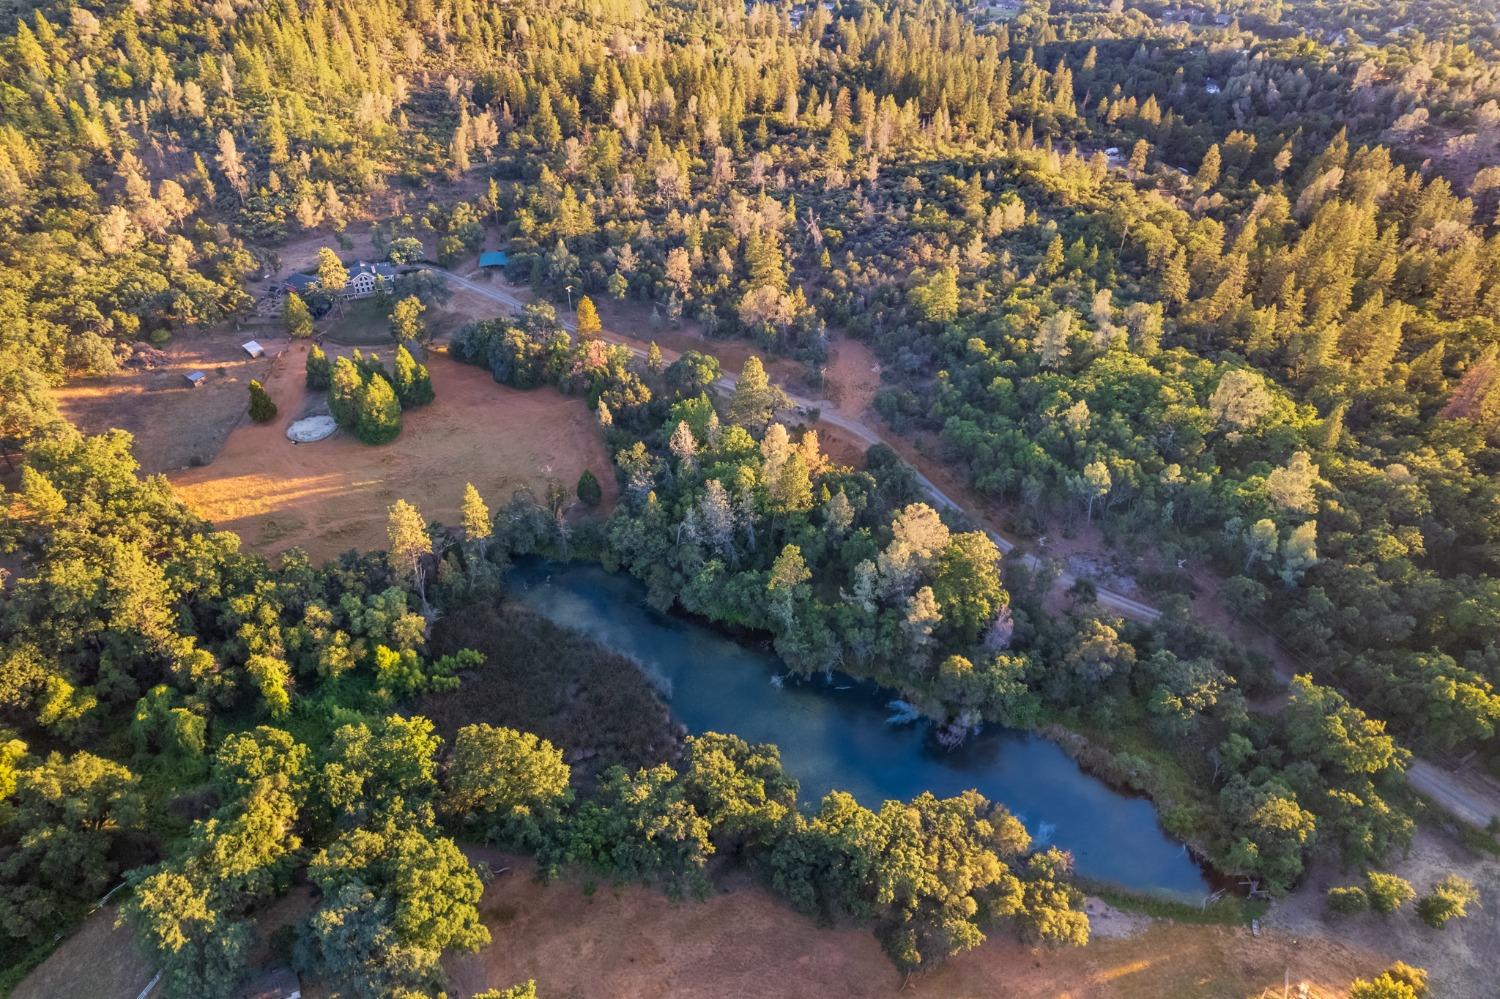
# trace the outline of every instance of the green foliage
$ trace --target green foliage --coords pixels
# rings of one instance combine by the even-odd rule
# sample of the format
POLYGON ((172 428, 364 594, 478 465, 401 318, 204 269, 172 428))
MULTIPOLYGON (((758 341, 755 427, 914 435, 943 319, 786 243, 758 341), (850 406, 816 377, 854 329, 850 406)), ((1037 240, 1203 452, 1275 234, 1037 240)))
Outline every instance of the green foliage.
POLYGON ((121 832, 141 823, 144 803, 136 776, 125 767, 82 750, 68 757, 58 753, 15 772, 16 787, 4 834, 10 847, 0 859, 0 926, 11 939, 36 942, 48 937, 68 917, 103 893, 120 870, 113 848, 121 832))
POLYGON ((708 821, 693 807, 672 768, 664 764, 630 773, 620 766, 612 767, 601 776, 596 798, 583 802, 569 822, 554 862, 579 865, 625 879, 659 882, 673 894, 704 895, 709 887, 705 871, 708 856, 714 852, 708 821))
POLYGON ((1349 999, 1424 999, 1428 994, 1427 974, 1425 970, 1398 962, 1372 981, 1357 978, 1350 984, 1349 999))
POLYGON ((476 908, 483 886, 455 844, 418 826, 393 822, 343 833, 309 863, 309 876, 322 893, 322 900, 305 925, 296 947, 297 966, 339 990, 372 999, 404 989, 427 989, 440 980, 439 958, 444 950, 477 950, 491 941, 476 908))
POLYGON ((175 999, 226 997, 234 995, 246 970, 254 929, 250 921, 231 919, 212 905, 209 887, 197 884, 183 875, 162 871, 147 877, 137 884, 123 911, 143 948, 161 966, 163 995, 175 999))
POLYGON ((1382 914, 1394 913, 1412 901, 1417 895, 1409 882, 1397 875, 1372 871, 1367 874, 1365 890, 1372 910, 1382 914))
POLYGON ((460 728, 443 776, 443 810, 458 821, 471 824, 496 842, 534 848, 541 844, 543 836, 558 820, 560 810, 571 798, 569 787, 570 768, 563 761, 562 752, 533 734, 481 724, 460 728))
POLYGON ((321 346, 314 344, 310 348, 306 363, 306 374, 305 383, 307 388, 312 391, 324 391, 330 388, 332 377, 332 366, 321 346))
POLYGON ((394 388, 402 409, 425 405, 433 401, 435 396, 427 366, 417 363, 404 344, 397 347, 395 358, 394 388))
POLYGON ((1349 915, 1366 912, 1371 908, 1371 901, 1364 889, 1358 886, 1336 886, 1328 889, 1325 894, 1325 903, 1329 912, 1339 915, 1349 915))
POLYGON ((382 374, 374 374, 362 387, 355 399, 356 420, 353 428, 357 437, 366 444, 375 445, 387 443, 395 439, 401 431, 401 405, 389 381, 382 374))
POLYGON ((420 316, 425 310, 425 306, 418 296, 410 295, 399 300, 393 305, 393 310, 388 317, 393 338, 403 349, 407 343, 422 339, 426 331, 425 324, 420 316))
POLYGON ((1439 881, 1429 893, 1421 897, 1417 903, 1417 915, 1427 924, 1435 929, 1442 929, 1449 920, 1466 917, 1470 906, 1478 907, 1479 893, 1470 882, 1456 874, 1449 874, 1439 881))
POLYGON ((956 270, 951 267, 941 267, 923 282, 912 289, 909 295, 913 305, 924 320, 934 323, 950 323, 958 316, 959 295, 956 270))
POLYGON ((283 304, 282 318, 289 335, 295 338, 306 338, 312 336, 314 328, 312 315, 305 301, 295 292, 287 292, 283 304))
POLYGON ((482 993, 476 993, 473 999, 539 999, 534 979, 525 983, 499 990, 489 990, 482 993))
POLYGON ((249 383, 249 415, 254 422, 261 423, 268 423, 277 416, 277 406, 259 381, 252 379, 249 383))
POLYGON ((346 430, 355 430, 360 419, 364 380, 357 366, 350 357, 340 356, 334 362, 330 380, 328 400, 330 412, 340 427, 346 430))
POLYGON ((316 272, 318 280, 318 290, 323 293, 336 296, 341 294, 345 291, 349 278, 348 272, 335 251, 325 246, 319 248, 316 272))
POLYGON ((1024 857, 1030 841, 1019 821, 972 792, 944 801, 925 793, 906 805, 889 801, 877 814, 861 807, 848 796, 837 792, 824 798, 818 813, 777 845, 771 857, 773 885, 801 908, 826 915, 873 919, 882 942, 899 967, 911 969, 973 947, 983 940, 980 919, 1008 918, 1017 922, 1027 937, 1043 941, 1083 943, 1088 937, 1088 920, 1078 908, 1082 898, 1057 879, 1065 872, 1066 858, 1055 850, 1024 857))
POLYGON ((596 507, 602 499, 602 488, 597 478, 591 470, 585 468, 581 473, 575 490, 579 500, 587 507, 592 508, 596 507))

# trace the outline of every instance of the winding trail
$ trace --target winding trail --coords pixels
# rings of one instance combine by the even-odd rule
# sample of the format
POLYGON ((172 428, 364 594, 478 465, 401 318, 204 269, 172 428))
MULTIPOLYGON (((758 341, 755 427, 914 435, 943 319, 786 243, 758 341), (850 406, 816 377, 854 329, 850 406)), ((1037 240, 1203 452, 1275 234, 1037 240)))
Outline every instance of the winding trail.
MULTIPOLYGON (((1406 774, 1411 786, 1460 821, 1482 828, 1500 816, 1500 784, 1479 771, 1450 769, 1432 761, 1414 756, 1406 774)), ((788 400, 805 415, 817 411, 818 419, 851 434, 868 445, 889 443, 874 426, 839 413, 833 401, 806 398, 787 392, 788 400)), ((1160 610, 1123 594, 1097 586, 1097 603, 1118 614, 1147 624, 1160 618, 1160 610)), ((444 269, 432 268, 463 289, 517 312, 529 304, 508 292, 444 269)), ((968 515, 967 511, 916 468, 911 468, 916 480, 936 505, 948 511, 968 515)), ((606 330, 603 339, 627 348, 637 356, 646 356, 639 340, 606 330)), ((1003 553, 1010 554, 1018 544, 981 522, 986 533, 1003 553)), ((1277 671, 1283 680, 1289 680, 1294 671, 1288 655, 1278 656, 1277 671)), ((737 375, 727 372, 714 385, 722 391, 732 391, 737 383, 737 375)), ((1076 582, 1077 576, 1064 571, 1058 576, 1057 585, 1066 588, 1076 582)), ((1022 553, 1023 562, 1032 569, 1041 566, 1041 560, 1031 553, 1022 553)), ((559 316, 559 324, 571 332, 577 329, 573 322, 559 316)), ((1274 636, 1270 636, 1272 644, 1281 648, 1274 636)))

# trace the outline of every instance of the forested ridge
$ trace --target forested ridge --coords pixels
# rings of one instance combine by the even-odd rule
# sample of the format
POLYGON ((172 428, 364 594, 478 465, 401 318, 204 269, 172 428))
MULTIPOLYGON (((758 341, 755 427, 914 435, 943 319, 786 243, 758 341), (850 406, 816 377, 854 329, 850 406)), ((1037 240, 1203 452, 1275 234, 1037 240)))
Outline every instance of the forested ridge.
POLYGON ((305 873, 320 895, 296 949, 301 966, 366 995, 430 986, 442 949, 479 946, 476 879, 452 837, 475 834, 538 852, 549 870, 591 869, 698 889, 712 849, 742 856, 800 907, 870 921, 903 967, 975 944, 980 925, 1009 919, 1042 940, 1082 936, 1063 856, 1032 851, 1009 814, 970 798, 867 810, 842 797, 800 814, 773 750, 704 736, 670 766, 571 782, 557 750, 522 733, 480 727, 448 748, 400 707, 483 666, 426 651, 432 618, 494 593, 511 554, 587 555, 642 577, 656 602, 771 635, 794 670, 840 669, 899 688, 955 742, 980 722, 1072 725, 1113 744, 1119 778, 1156 798, 1166 823, 1224 870, 1285 891, 1320 852, 1368 868, 1413 835, 1405 747, 1496 762, 1500 703, 1500 76, 1494 3, 844 3, 796 5, 613 2, 56 0, 12 5, 0 44, 0 446, 24 468, 7 488, 0 686, 7 743, 0 921, 15 956, 33 952, 127 870, 135 887, 127 910, 180 996, 228 991, 241 971, 254 911, 305 873), (60 424, 48 390, 72 375, 111 373, 142 341, 163 343, 247 313, 246 278, 280 268, 275 248, 293 235, 372 223, 393 260, 425 247, 446 264, 496 242, 509 250, 508 276, 555 300, 612 297, 822 369, 832 336, 864 339, 883 362, 878 414, 899 432, 919 433, 1029 533, 1096 527, 1122 547, 1213 569, 1232 610, 1285 645, 1304 667, 1284 711, 1254 709, 1272 685, 1268 664, 1191 621, 1182 573, 1140 580, 1168 613, 1152 628, 1110 618, 1079 587, 1064 614, 1048 610, 1049 573, 1006 566, 985 533, 933 511, 886 448, 851 470, 825 456, 815 433, 777 420, 780 398, 757 360, 723 401, 712 356, 635 360, 583 320, 571 336, 548 305, 463 330, 451 353, 517 388, 549 384, 587 397, 615 456, 624 499, 606 522, 571 523, 561 495, 466 510, 463 541, 406 507, 393 513, 392 550, 317 568, 295 554, 275 569, 183 511, 161 479, 138 479, 125 435, 85 438, 60 424), (900 866, 926 851, 976 859, 926 878, 900 866), (864 850, 859 884, 820 878, 864 850), (736 790, 728 804, 703 768, 728 769, 736 790))

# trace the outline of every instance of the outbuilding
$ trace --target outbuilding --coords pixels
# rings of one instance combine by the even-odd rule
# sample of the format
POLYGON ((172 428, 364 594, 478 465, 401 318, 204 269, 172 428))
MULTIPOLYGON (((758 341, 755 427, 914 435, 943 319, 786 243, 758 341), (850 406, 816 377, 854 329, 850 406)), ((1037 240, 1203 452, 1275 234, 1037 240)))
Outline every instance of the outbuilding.
POLYGON ((263 357, 265 352, 263 347, 255 339, 242 344, 242 348, 250 358, 259 358, 263 357))
POLYGON ((478 263, 481 269, 496 268, 505 268, 508 264, 508 254, 504 251, 487 251, 480 255, 478 263))
POLYGON ((195 370, 186 374, 184 378, 192 388, 199 388, 204 383, 206 376, 204 372, 195 370))
POLYGON ((279 291, 283 293, 293 292, 302 295, 318 289, 318 279, 315 275, 298 272, 291 275, 279 286, 279 291))

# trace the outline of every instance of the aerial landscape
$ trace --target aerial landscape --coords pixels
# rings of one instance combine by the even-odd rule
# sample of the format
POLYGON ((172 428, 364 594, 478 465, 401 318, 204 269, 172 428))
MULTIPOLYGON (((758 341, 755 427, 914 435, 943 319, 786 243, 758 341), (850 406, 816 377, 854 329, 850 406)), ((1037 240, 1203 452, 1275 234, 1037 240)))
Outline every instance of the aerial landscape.
POLYGON ((0 996, 151 999, 1007 996, 1250 999, 1500 999, 1500 0, 728 0, 5 0, 0 5, 0 996))

